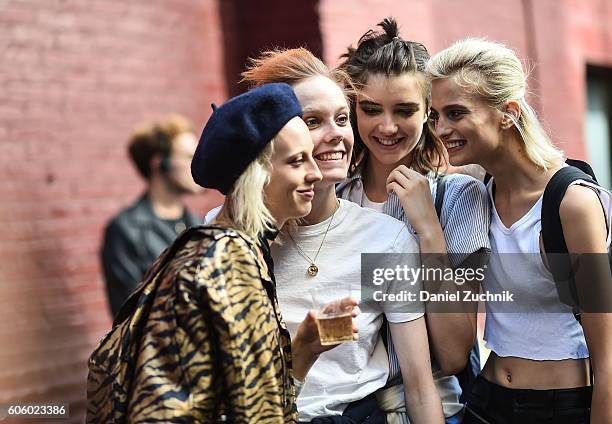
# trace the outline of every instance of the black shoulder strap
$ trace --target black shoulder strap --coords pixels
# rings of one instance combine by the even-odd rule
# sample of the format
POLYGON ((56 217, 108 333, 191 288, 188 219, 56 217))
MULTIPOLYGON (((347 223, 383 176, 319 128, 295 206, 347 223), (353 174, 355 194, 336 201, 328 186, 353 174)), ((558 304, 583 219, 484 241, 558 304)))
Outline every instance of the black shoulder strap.
POLYGON ((485 186, 486 186, 492 177, 492 175, 487 172, 484 177, 483 182, 485 186))
POLYGON ((544 191, 543 197, 541 217, 542 233, 545 253, 566 253, 568 252, 561 224, 559 212, 560 205, 567 189, 572 182, 581 179, 595 183, 597 182, 587 174, 574 166, 568 166, 562 168, 555 173, 548 183, 544 191))
POLYGON ((566 162, 569 165, 579 169, 591 177, 591 179, 597 182, 597 179, 593 170, 591 166, 586 162, 581 160, 573 159, 567 159, 566 162))
POLYGON ((440 220, 446 186, 447 175, 443 175, 438 178, 437 183, 436 193, 435 200, 435 207, 438 218, 440 220))

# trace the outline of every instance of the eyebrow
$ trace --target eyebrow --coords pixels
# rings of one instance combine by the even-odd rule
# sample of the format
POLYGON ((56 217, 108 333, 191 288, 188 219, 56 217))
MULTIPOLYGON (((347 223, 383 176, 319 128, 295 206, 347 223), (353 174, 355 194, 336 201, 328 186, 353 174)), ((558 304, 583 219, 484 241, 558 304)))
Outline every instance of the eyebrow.
MULTIPOLYGON (((417 111, 421 108, 420 107, 419 103, 413 102, 405 102, 401 103, 398 103, 393 106, 396 107, 405 108, 417 111)), ((381 104, 367 100, 364 100, 359 102, 360 105, 373 106, 381 106, 381 104)))
MULTIPOLYGON (((303 114, 316 112, 320 111, 319 109, 310 107, 305 107, 307 108, 302 108, 303 114)), ((343 111, 348 111, 349 109, 349 107, 344 105, 339 107, 338 107, 335 112, 336 113, 343 111)))
POLYGON ((443 110, 447 110, 452 108, 456 108, 465 109, 467 110, 467 108, 466 106, 461 104, 455 104, 457 103, 453 104, 446 105, 441 109, 443 110))

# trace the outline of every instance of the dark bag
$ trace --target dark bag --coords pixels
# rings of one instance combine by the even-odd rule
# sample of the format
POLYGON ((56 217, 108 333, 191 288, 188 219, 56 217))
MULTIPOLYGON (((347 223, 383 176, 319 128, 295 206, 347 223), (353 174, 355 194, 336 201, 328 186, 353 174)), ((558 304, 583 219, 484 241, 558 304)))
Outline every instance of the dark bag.
MULTIPOLYGON (((460 402, 464 403, 466 395, 471 392, 471 388, 480 372, 481 368, 479 346, 477 341, 472 348, 469 355, 468 362, 464 370, 457 374, 456 376, 462 389, 462 394, 460 398, 460 402)), ((447 175, 443 175, 438 179, 435 200, 435 206, 438 219, 440 219, 446 186, 447 175)))
POLYGON ((311 424, 386 424, 386 416, 379 408, 375 394, 373 393, 362 399, 353 402, 349 404, 342 415, 322 417, 318 417, 312 420, 311 424))
MULTIPOLYGON (((541 216, 542 232, 541 231, 544 247, 544 251, 547 255, 550 271, 556 284, 560 299, 564 303, 574 306, 574 315, 577 321, 581 324, 580 312, 577 306, 577 291, 572 271, 570 258, 559 254, 569 254, 565 240, 559 212, 561 202, 569 186, 576 180, 584 180, 599 185, 591 166, 584 161, 568 159, 566 161, 570 166, 559 169, 548 182, 543 195, 541 216)), ((593 375, 591 362, 589 364, 589 373, 591 384, 593 384, 593 375)), ((612 258, 608 251, 608 261, 612 270, 612 258)))

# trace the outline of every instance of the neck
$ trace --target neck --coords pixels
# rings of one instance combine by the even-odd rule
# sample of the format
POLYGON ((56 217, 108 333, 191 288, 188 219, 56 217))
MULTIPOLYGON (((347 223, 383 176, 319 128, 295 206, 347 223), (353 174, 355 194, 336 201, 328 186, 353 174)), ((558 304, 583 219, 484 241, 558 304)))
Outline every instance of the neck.
POLYGON ((160 219, 178 219, 182 217, 184 212, 184 205, 179 194, 169 188, 166 182, 160 178, 152 178, 148 192, 154 212, 160 219))
POLYGON ((312 209, 310 214, 303 218, 303 225, 313 225, 322 222, 331 217, 338 207, 338 200, 335 191, 335 184, 331 183, 326 184, 315 185, 315 195, 312 201, 312 209))
POLYGON ((399 165, 408 163, 408 160, 393 164, 384 164, 378 161, 370 154, 367 159, 364 166, 363 177, 364 190, 367 197, 370 201, 380 203, 386 201, 388 197, 386 181, 391 172, 399 165))
POLYGON ((515 134, 510 134, 500 143, 500 147, 482 163, 483 167, 495 178, 496 195, 511 196, 515 193, 530 191, 543 191, 549 179, 559 168, 561 164, 554 166, 545 172, 539 167, 529 160, 524 150, 523 144, 515 134))

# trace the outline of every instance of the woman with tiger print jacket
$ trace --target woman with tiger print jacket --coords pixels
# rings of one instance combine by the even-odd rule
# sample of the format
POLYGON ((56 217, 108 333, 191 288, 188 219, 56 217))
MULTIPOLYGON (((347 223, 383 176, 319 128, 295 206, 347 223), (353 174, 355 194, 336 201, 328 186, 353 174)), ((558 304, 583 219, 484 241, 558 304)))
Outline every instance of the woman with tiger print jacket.
POLYGON ((268 242, 287 220, 306 216, 311 210, 314 183, 322 178, 312 156, 313 145, 307 127, 301 119, 302 110, 290 86, 285 84, 268 84, 232 99, 214 111, 203 132, 192 163, 192 174, 196 182, 204 187, 217 189, 228 196, 215 224, 188 229, 157 259, 117 316, 112 330, 100 343, 89 360, 87 421, 94 423, 190 422, 283 423, 297 421, 291 351, 298 351, 301 355, 294 357, 295 378, 302 379, 318 354, 331 347, 321 347, 313 314, 307 314, 292 342, 279 310, 268 242))

